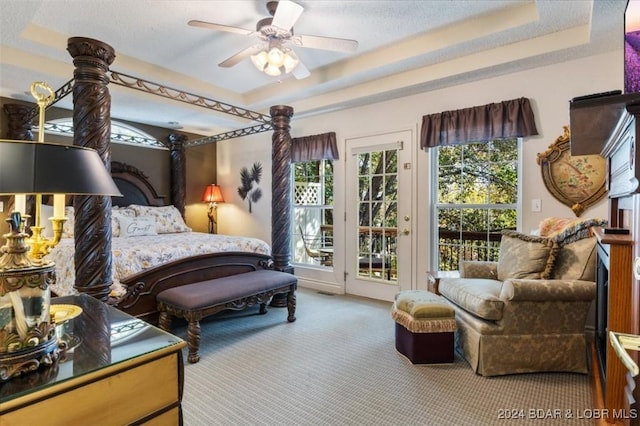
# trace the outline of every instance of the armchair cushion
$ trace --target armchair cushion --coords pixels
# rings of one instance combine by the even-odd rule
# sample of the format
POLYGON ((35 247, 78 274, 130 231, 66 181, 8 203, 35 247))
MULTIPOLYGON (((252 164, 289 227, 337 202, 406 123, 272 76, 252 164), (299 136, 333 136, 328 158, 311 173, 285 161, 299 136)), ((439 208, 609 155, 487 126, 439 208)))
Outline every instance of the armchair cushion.
POLYGON ((570 302, 581 301, 590 302, 595 297, 595 283, 591 281, 569 280, 539 280, 517 279, 511 279, 504 282, 499 296, 501 300, 512 302, 570 302))
POLYGON ((499 254, 497 272, 497 280, 502 281, 510 278, 527 279, 546 279, 550 278, 558 248, 556 242, 547 238, 523 234, 515 231, 506 230, 502 232, 502 237, 499 254))
POLYGON ((497 280, 477 278, 470 279, 466 278, 452 278, 440 280, 439 293, 448 300, 479 317, 488 320, 501 320, 503 313, 504 303, 500 298, 501 289, 503 283, 497 280))

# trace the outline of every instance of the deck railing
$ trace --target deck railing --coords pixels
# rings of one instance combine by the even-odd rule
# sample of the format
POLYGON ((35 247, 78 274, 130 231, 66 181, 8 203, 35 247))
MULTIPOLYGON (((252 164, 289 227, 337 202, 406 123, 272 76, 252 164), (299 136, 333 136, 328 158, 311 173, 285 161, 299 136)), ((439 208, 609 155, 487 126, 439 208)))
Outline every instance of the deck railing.
POLYGON ((442 271, 455 271, 459 269, 460 260, 496 261, 498 260, 501 237, 501 231, 453 231, 445 229, 439 229, 438 243, 439 257, 439 262, 438 269, 442 271))

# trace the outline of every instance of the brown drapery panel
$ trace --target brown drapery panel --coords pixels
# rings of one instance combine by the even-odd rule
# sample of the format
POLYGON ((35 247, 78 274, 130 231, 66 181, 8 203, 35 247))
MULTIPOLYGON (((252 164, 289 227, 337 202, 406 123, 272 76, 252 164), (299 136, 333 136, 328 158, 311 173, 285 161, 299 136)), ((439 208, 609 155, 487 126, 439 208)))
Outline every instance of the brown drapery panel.
POLYGON ((321 134, 306 136, 292 139, 292 147, 291 152, 292 158, 292 162, 303 162, 326 159, 337 160, 339 157, 335 131, 321 134))
POLYGON ((423 116, 420 143, 422 149, 438 146, 460 144, 470 142, 487 141, 499 138, 525 137, 538 134, 532 109, 529 100, 522 98, 457 110, 427 115, 423 116))

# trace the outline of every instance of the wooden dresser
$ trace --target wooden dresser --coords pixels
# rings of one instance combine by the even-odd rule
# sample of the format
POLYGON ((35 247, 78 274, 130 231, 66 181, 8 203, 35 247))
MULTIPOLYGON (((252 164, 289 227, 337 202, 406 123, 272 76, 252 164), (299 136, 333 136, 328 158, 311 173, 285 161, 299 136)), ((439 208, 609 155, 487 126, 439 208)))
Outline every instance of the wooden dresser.
POLYGON ((82 307, 82 314, 58 326, 60 335, 71 346, 65 357, 49 367, 44 367, 35 372, 15 378, 0 384, 0 417, 2 426, 33 425, 117 425, 138 424, 161 425, 182 425, 181 403, 183 386, 183 362, 181 349, 186 345, 184 341, 145 322, 120 311, 86 295, 52 298, 52 304, 67 304, 82 307))

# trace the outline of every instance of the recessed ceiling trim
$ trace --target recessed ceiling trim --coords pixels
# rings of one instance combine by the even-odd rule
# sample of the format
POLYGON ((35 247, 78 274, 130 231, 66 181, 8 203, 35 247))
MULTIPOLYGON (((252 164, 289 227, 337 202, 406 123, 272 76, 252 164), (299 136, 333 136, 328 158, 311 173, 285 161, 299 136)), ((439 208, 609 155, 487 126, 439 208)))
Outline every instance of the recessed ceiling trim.
POLYGON ((409 86, 422 84, 491 67, 548 53, 559 51, 589 42, 590 25, 584 25, 567 30, 483 51, 448 61, 408 71, 335 91, 309 99, 296 102, 293 106, 298 114, 310 110, 323 112, 323 108, 329 107, 359 98, 377 95, 409 86))
POLYGON ((530 24, 539 20, 539 14, 535 3, 531 2, 521 6, 509 7, 496 12, 458 22, 382 48, 359 55, 351 59, 319 69, 313 70, 310 77, 301 82, 292 80, 284 81, 279 85, 266 86, 245 94, 246 101, 251 105, 258 104, 265 99, 269 99, 287 92, 294 92, 304 88, 355 75, 376 68, 430 53, 477 39, 530 24))

